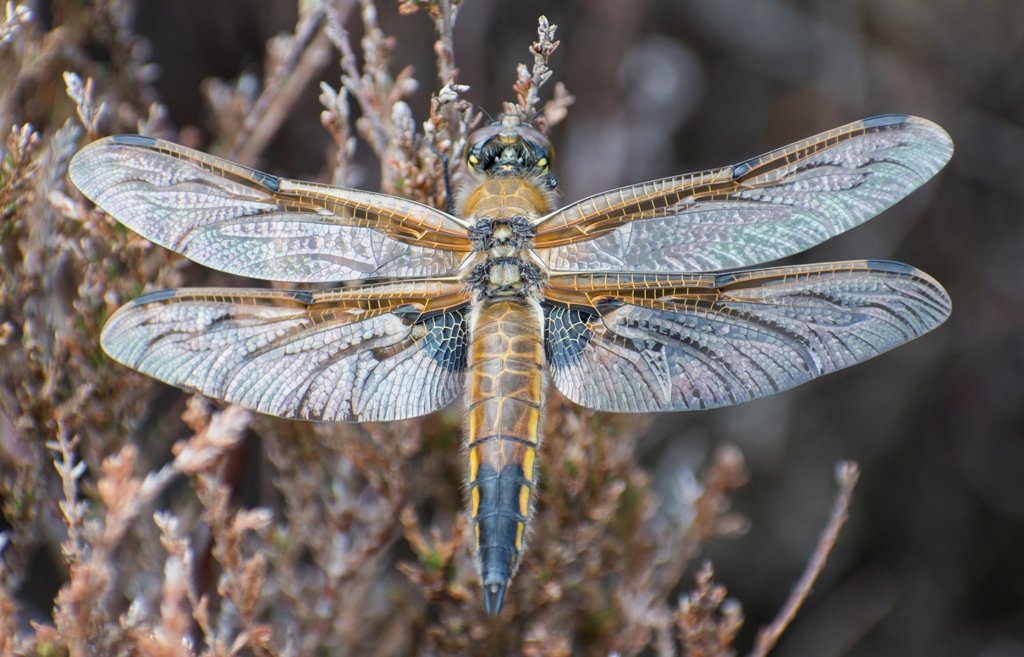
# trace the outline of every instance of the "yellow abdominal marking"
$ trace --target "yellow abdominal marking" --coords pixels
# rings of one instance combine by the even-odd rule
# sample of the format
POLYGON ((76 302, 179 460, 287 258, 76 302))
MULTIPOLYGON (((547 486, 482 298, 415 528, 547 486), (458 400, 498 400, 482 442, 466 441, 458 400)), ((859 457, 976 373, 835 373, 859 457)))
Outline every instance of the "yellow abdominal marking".
MULTIPOLYGON (((528 434, 527 437, 535 446, 538 442, 538 429, 540 422, 540 410, 531 408, 528 412, 529 416, 529 423, 527 427, 528 434)), ((534 377, 531 383, 531 389, 536 389, 536 393, 539 398, 540 392, 541 377, 534 377)), ((530 455, 531 461, 535 454, 535 450, 527 450, 530 455)))
POLYGON ((526 485, 522 485, 521 487, 519 499, 519 508, 520 514, 525 518, 528 514, 529 506, 528 506, 530 495, 530 487, 526 485))
MULTIPOLYGON (((536 453, 536 450, 530 449, 524 455, 522 466, 524 476, 527 480, 532 481, 534 480, 534 475, 533 471, 536 453)), ((534 442, 536 442, 536 436, 534 435, 534 442)))
POLYGON ((515 542, 516 549, 520 551, 522 550, 522 542, 524 531, 524 524, 521 522, 517 522, 517 526, 515 542))

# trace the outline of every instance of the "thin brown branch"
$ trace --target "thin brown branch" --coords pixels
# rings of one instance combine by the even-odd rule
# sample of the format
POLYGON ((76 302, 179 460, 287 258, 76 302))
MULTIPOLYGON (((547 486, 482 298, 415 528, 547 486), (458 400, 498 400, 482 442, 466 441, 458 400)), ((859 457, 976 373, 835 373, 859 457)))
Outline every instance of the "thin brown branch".
MULTIPOLYGON (((331 47, 330 40, 325 33, 325 8, 321 5, 311 5, 310 9, 302 13, 293 36, 278 37, 270 42, 271 68, 267 75, 262 92, 253 104, 251 113, 246 118, 241 129, 235 136, 233 146, 229 155, 242 163, 251 165, 277 132, 292 108, 315 77, 329 61, 331 47)), ((355 4, 351 0, 334 8, 341 16, 347 15, 355 4)))
POLYGON ((434 47, 437 60, 437 71, 440 84, 442 88, 455 84, 458 78, 458 70, 455 65, 454 42, 454 27, 458 12, 459 3, 451 0, 438 0, 438 12, 435 18, 435 26, 439 37, 434 47))
POLYGON ((67 538, 62 545, 62 550, 65 560, 70 563, 82 560, 84 554, 82 528, 85 519, 86 505, 79 498, 78 481, 85 472, 87 466, 85 462, 78 460, 76 450, 79 440, 77 436, 69 437, 62 423, 58 423, 58 431, 56 440, 47 442, 47 447, 55 454, 54 465, 59 475, 62 486, 63 498, 58 504, 67 526, 67 538))
MULTIPOLYGON (((322 28, 304 50, 297 64, 280 88, 270 95, 269 103, 248 134, 236 144, 237 152, 233 157, 243 164, 251 165, 267 146, 298 100, 314 78, 328 62, 330 51, 330 42, 322 28)), ((257 100, 257 107, 261 104, 257 100)))
POLYGON ((859 467, 854 461, 842 461, 837 465, 836 474, 839 490, 831 512, 829 521, 821 535, 815 550, 803 573, 793 589, 785 604, 770 625, 760 630, 749 657, 764 657, 776 644, 780 636, 792 622, 800 608, 811 592, 813 585, 825 566, 828 557, 835 545, 840 531, 847 520, 853 492, 859 477, 859 467))

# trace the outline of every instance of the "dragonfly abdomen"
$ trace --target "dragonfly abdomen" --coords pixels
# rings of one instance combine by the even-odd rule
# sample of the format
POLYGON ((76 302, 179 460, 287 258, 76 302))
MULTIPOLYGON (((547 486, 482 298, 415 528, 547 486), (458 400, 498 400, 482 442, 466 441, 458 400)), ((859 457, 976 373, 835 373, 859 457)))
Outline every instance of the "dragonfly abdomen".
POLYGON ((543 369, 544 357, 540 308, 533 300, 518 298, 484 302, 472 318, 467 397, 468 413, 469 492, 475 551, 483 585, 486 611, 493 616, 500 611, 508 582, 514 574, 524 547, 524 538, 532 507, 531 500, 536 480, 536 460, 540 439, 540 426, 543 403, 543 369))

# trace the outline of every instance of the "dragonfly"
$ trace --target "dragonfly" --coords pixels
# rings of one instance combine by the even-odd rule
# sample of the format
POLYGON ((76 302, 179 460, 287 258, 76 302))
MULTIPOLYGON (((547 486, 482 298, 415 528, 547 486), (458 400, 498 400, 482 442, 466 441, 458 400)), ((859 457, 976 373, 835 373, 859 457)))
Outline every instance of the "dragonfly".
POLYGON ((468 180, 456 190, 453 213, 395 196, 274 176, 157 138, 126 134, 99 139, 82 149, 70 163, 70 179, 99 208, 149 240, 204 266, 252 278, 294 283, 356 283, 321 289, 189 288, 150 292, 122 306, 105 323, 100 342, 110 358, 161 381, 272 416, 322 422, 384 422, 430 414, 463 395, 466 409, 467 505, 486 614, 498 615, 522 557, 536 493, 541 424, 548 382, 573 403, 603 412, 641 413, 711 409, 759 399, 878 355, 934 329, 951 314, 950 298, 938 282, 913 266, 879 259, 753 268, 803 251, 873 218, 930 179, 952 157, 952 140, 940 126, 909 115, 885 115, 853 122, 731 166, 634 184, 558 207, 551 143, 539 129, 511 115, 472 133, 462 156, 468 180))

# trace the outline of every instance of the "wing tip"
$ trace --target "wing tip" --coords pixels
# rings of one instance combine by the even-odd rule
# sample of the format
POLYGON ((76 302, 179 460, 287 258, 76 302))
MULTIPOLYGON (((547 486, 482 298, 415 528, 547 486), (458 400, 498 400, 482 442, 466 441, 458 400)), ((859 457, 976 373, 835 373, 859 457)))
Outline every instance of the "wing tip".
POLYGON ((864 127, 873 129, 903 126, 911 126, 917 129, 919 133, 925 133, 927 139, 938 148, 942 149, 941 163, 935 170, 941 169, 952 156, 954 149, 954 143, 950 135, 943 127, 932 121, 921 117, 907 114, 885 114, 864 119, 862 123, 864 127))
POLYGON ((926 272, 915 267, 901 262, 886 260, 868 260, 864 262, 873 271, 880 271, 897 275, 910 277, 929 287, 934 295, 932 301, 934 309, 939 311, 935 322, 925 330, 922 334, 934 329, 943 323, 952 315, 952 301, 947 290, 936 279, 926 272))
POLYGON ((896 261, 877 259, 868 259, 863 261, 864 265, 869 269, 873 271, 888 273, 922 279, 929 282, 938 288, 942 289, 940 284, 931 276, 927 273, 920 269, 911 265, 896 261))
MULTIPOLYGON (((944 166, 952 156, 954 148, 952 138, 946 130, 932 121, 914 115, 899 113, 891 113, 869 117, 849 124, 837 130, 849 128, 860 127, 866 130, 880 130, 911 127, 917 128, 919 133, 923 132, 925 139, 941 151, 936 161, 937 166, 929 170, 928 178, 944 166)), ((733 180, 739 179, 764 162, 765 156, 761 155, 744 161, 733 166, 731 171, 733 180)))
POLYGON ((165 301, 180 295, 178 289, 174 288, 157 290, 146 293, 136 298, 127 304, 135 306, 156 302, 165 301))
MULTIPOLYGON (((137 134, 115 134, 88 144, 79 151, 79 153, 86 152, 97 146, 108 144, 131 147, 152 148, 160 145, 160 140, 153 137, 137 134)), ((253 180, 271 192, 279 192, 281 188, 281 178, 241 165, 233 165, 250 173, 253 180)), ((172 149, 175 153, 183 148, 172 144, 172 149)), ((71 176, 74 182, 74 175, 71 176)))
POLYGON ((174 289, 165 289, 146 293, 122 305, 107 319, 100 333, 100 346, 107 355, 114 360, 130 368, 137 369, 138 363, 136 358, 132 358, 126 350, 125 345, 117 339, 122 328, 121 324, 126 317, 130 316, 130 311, 139 306, 151 303, 165 301, 178 295, 178 291, 174 289))
POLYGON ((136 134, 117 134, 92 141, 81 148, 74 154, 69 165, 68 174, 73 184, 88 198, 101 207, 98 199, 104 191, 104 185, 100 183, 101 176, 96 175, 97 162, 102 164, 104 158, 109 154, 109 147, 114 146, 143 147, 150 148, 156 145, 158 140, 154 138, 136 134))

